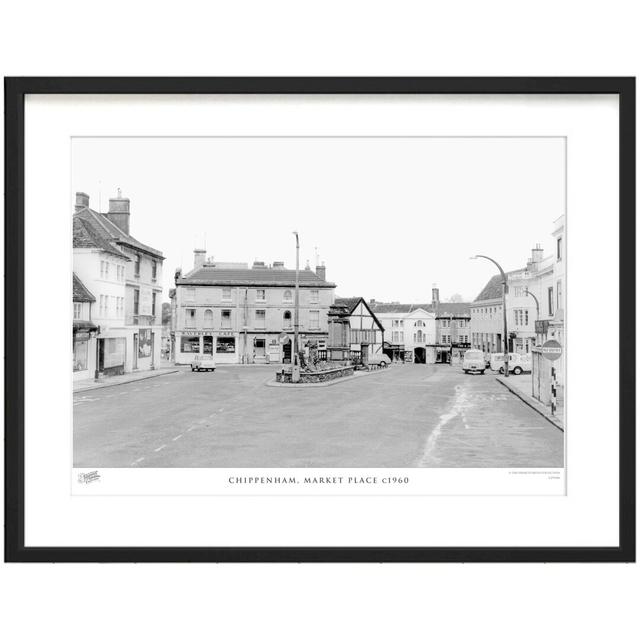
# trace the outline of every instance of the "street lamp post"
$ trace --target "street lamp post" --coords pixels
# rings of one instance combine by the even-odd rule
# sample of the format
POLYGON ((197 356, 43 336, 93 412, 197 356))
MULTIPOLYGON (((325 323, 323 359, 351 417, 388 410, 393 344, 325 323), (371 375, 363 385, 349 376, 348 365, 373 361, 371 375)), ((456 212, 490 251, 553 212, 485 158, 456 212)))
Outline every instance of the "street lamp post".
MULTIPOLYGON (((535 388, 534 379, 535 381, 534 363, 537 361, 532 353, 531 359, 532 367, 531 377, 532 385, 531 383, 532 394, 531 392, 532 397, 535 397, 535 388)), ((528 290, 528 286, 525 290, 525 293, 533 298, 535 302, 536 308, 536 321, 538 321, 540 313, 539 302, 536 296, 528 290)), ((538 341, 538 334, 536 329, 534 342, 537 347, 538 341)), ((540 367, 538 365, 538 377, 540 367)), ((535 329, 535 322, 534 327, 535 329)), ((539 386, 539 379, 538 384, 539 386)))
POLYGON ((295 298, 294 302, 295 306, 294 311, 294 342, 293 346, 294 352, 292 378, 297 378, 299 362, 298 350, 299 332, 299 240, 298 231, 293 231, 296 239, 296 259, 295 282, 295 298))
POLYGON ((488 256, 482 255, 476 255, 471 257, 471 259, 483 258, 488 260, 494 264, 498 269, 502 278, 502 300, 503 314, 504 358, 504 373, 505 377, 509 377, 509 358, 508 345, 507 322, 506 296, 507 292, 507 277, 504 271, 498 262, 488 256))

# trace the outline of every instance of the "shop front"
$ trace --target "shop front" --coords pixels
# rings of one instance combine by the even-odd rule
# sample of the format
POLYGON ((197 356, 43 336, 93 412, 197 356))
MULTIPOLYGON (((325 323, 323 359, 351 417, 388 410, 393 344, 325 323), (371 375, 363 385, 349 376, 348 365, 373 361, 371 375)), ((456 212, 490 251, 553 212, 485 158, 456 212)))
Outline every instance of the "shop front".
POLYGON ((126 337, 109 337, 108 335, 98 337, 97 352, 98 364, 97 369, 100 375, 109 376, 125 374, 126 351, 126 337))
POLYGON ((191 364, 197 356, 203 355, 212 356, 217 363, 239 363, 237 334, 233 332, 197 330, 187 330, 175 333, 175 364, 191 364))
POLYGON ((79 380, 93 378, 95 371, 96 339, 97 327, 88 321, 74 322, 73 329, 73 374, 74 380, 79 380))

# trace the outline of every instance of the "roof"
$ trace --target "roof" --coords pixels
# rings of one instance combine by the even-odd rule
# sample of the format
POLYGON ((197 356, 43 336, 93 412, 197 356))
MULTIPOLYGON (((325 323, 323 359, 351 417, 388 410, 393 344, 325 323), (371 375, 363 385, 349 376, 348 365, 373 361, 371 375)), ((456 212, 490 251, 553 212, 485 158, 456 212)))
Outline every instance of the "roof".
MULTIPOLYGON (((491 300, 500 299, 502 296, 502 274, 495 274, 487 283, 480 293, 475 299, 474 302, 479 302, 487 300, 491 300)), ((517 269, 505 273, 508 281, 517 274, 521 275, 526 273, 526 269, 517 269)))
POLYGON ((499 274, 492 277, 487 283, 480 293, 475 299, 474 302, 480 302, 480 301, 497 299, 502 297, 502 276, 499 274))
POLYGON ((82 227, 91 235, 95 246, 104 250, 117 253, 122 256, 127 256, 115 245, 124 245, 149 254, 159 259, 164 260, 162 252, 140 242, 132 236, 121 229, 104 214, 95 211, 85 206, 73 215, 74 225, 74 247, 86 246, 82 237, 78 237, 78 244, 76 244, 76 229, 78 229, 78 235, 82 236, 82 227), (110 249, 104 248, 104 243, 111 245, 110 249))
POLYGON ((74 272, 73 275, 73 302, 95 302, 95 298, 86 287, 74 272))
MULTIPOLYGON (((282 286, 295 287, 296 271, 288 269, 264 267, 254 268, 227 268, 217 267, 214 262, 201 267, 176 280, 176 285, 195 285, 268 286, 282 286)), ((326 288, 335 288, 335 284, 324 280, 312 270, 299 270, 299 285, 303 287, 326 288)))
POLYGON ((410 313, 419 309, 432 313, 436 313, 436 317, 447 316, 470 316, 470 303, 466 302, 456 303, 448 303, 440 302, 437 306, 437 314, 435 307, 432 303, 415 303, 409 304, 376 302, 371 304, 371 309, 377 313, 410 313))
POLYGON ((73 217, 73 248, 97 248, 101 250, 124 259, 128 260, 129 258, 113 244, 109 240, 91 221, 81 217, 73 217))
POLYGON ((334 304, 346 307, 349 313, 352 313, 358 304, 364 298, 360 297, 339 297, 335 299, 334 304))
POLYGON ((375 313, 363 297, 344 297, 340 298, 336 298, 334 304, 334 305, 347 307, 347 309, 350 316, 361 302, 369 312, 376 323, 382 331, 384 331, 384 327, 377 317, 375 313))

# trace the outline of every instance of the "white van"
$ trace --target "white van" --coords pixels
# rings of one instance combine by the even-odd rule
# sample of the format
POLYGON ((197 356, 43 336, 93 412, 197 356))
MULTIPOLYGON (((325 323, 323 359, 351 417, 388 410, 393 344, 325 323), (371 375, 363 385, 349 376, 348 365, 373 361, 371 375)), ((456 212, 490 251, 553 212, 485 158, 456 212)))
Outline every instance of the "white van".
MULTIPOLYGON (((531 372, 531 354, 509 353, 509 372, 515 375, 519 375, 525 372, 531 372)), ((499 371, 500 373, 504 373, 504 355, 501 353, 491 353, 491 369, 494 371, 499 371)))
POLYGON ((484 374, 486 365, 484 354, 481 350, 474 349, 470 349, 464 352, 462 367, 465 374, 472 372, 476 372, 484 374))

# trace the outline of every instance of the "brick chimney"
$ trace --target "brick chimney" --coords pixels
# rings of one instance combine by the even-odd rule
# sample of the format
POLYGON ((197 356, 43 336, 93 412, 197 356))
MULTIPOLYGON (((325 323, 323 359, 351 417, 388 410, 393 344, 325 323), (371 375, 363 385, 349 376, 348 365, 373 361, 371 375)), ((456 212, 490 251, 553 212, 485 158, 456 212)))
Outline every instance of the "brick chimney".
POLYGON ((538 242, 535 247, 531 251, 531 257, 527 264, 527 269, 531 271, 537 271, 539 264, 543 259, 543 250, 538 242))
POLYGON ((206 260, 206 249, 194 249, 194 269, 198 269, 202 267, 206 260))
POLYGON ((320 265, 317 265, 315 269, 316 275, 322 279, 324 281, 326 281, 326 268, 324 262, 320 265))
POLYGON ((117 198, 109 198, 109 209, 105 216, 128 236, 130 227, 130 199, 121 197, 121 190, 118 189, 117 198))
POLYGON ((75 211, 77 212, 85 207, 89 207, 89 195, 83 192, 76 192, 75 211))

